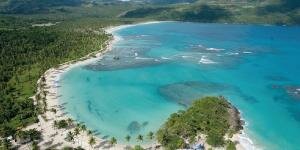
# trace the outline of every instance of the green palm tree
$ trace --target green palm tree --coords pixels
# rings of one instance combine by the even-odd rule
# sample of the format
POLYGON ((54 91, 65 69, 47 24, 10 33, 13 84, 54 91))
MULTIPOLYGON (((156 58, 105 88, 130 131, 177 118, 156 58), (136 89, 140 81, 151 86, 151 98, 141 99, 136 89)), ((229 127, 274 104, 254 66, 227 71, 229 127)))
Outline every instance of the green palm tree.
POLYGON ((53 128, 56 129, 58 125, 58 124, 57 120, 54 120, 53 124, 53 128))
POLYGON ((67 121, 68 125, 71 126, 73 125, 73 120, 70 118, 68 118, 67 121))
POLYGON ((142 146, 138 145, 135 145, 133 149, 136 150, 145 150, 142 146))
POLYGON ((70 130, 67 134, 66 138, 65 139, 70 142, 72 141, 73 143, 74 139, 74 136, 72 132, 70 130))
POLYGON ((93 145, 96 144, 96 141, 94 137, 90 137, 89 141, 89 145, 93 148, 93 145))
POLYGON ((77 122, 76 127, 81 128, 81 124, 79 122, 78 124, 77 122))
POLYGON ((114 137, 112 137, 110 141, 110 143, 112 146, 116 146, 114 145, 117 144, 117 139, 114 137))
POLYGON ((154 139, 154 133, 150 131, 147 136, 149 136, 147 137, 151 140, 154 139))
POLYGON ((74 136, 76 136, 77 137, 80 133, 80 129, 77 127, 75 127, 74 132, 74 136))
POLYGON ((87 129, 85 125, 83 123, 81 126, 81 130, 84 131, 88 130, 87 129))
MULTIPOLYGON (((86 131, 86 126, 83 124, 79 123, 78 125, 77 123, 78 128, 82 131, 84 131, 82 132, 86 131)), ((82 146, 82 142, 81 140, 81 144, 82 146)))
POLYGON ((125 138, 127 142, 129 142, 131 138, 130 134, 129 136, 128 134, 125 138))
POLYGON ((7 150, 11 149, 12 145, 11 141, 5 138, 2 140, 0 140, 0 149, 3 148, 4 150, 8 149, 7 150))
POLYGON ((140 142, 144 141, 143 140, 143 136, 142 135, 138 135, 137 140, 140 142))
POLYGON ((75 127, 74 132, 75 137, 76 136, 80 134, 80 129, 77 127, 75 127))
POLYGON ((90 130, 88 130, 88 135, 92 135, 92 131, 90 130))

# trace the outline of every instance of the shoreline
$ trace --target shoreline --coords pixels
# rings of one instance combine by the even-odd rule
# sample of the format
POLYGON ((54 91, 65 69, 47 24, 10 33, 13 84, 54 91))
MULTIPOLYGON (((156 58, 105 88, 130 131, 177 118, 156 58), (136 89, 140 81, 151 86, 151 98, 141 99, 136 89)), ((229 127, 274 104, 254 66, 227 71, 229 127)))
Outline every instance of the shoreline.
MULTIPOLYGON (((173 22, 171 21, 153 21, 149 22, 115 26, 111 26, 104 28, 105 32, 112 35, 103 45, 105 46, 98 51, 92 52, 81 58, 74 60, 61 64, 57 67, 49 68, 38 81, 37 93, 33 96, 34 103, 37 104, 35 97, 37 95, 43 90, 44 90, 48 93, 46 97, 47 111, 43 114, 38 114, 39 122, 31 125, 24 129, 36 129, 42 133, 43 140, 38 144, 42 150, 50 147, 46 144, 56 145, 55 149, 56 148, 64 148, 65 146, 76 147, 81 147, 85 149, 108 149, 112 148, 107 140, 101 138, 96 136, 92 136, 96 139, 96 145, 92 148, 89 144, 89 139, 91 135, 88 135, 87 131, 81 133, 75 138, 74 142, 68 142, 65 140, 66 134, 70 131, 74 132, 74 128, 62 129, 55 129, 53 126, 53 120, 65 120, 72 117, 64 111, 64 104, 60 104, 59 100, 58 87, 59 87, 58 83, 62 75, 67 72, 71 69, 75 67, 80 66, 94 62, 102 58, 104 54, 112 49, 115 43, 122 39, 121 37, 117 36, 115 32, 122 29, 139 25, 153 24, 163 22, 173 22), (45 89, 40 89, 41 78, 45 76, 45 89), (56 113, 50 111, 52 108, 57 109, 56 113), (46 121, 43 116, 48 119, 46 121)), ((255 149, 254 145, 251 139, 245 134, 245 133, 243 128, 240 133, 234 135, 232 139, 239 142, 235 147, 239 150, 251 150, 255 149)), ((123 149, 128 146, 124 144, 117 144, 112 149, 123 149)), ((23 145, 19 148, 24 149, 30 149, 28 145, 23 145)), ((152 148, 148 145, 141 145, 145 148, 152 148)), ((73 121, 75 122, 75 124, 80 122, 73 121)), ((244 128, 247 125, 243 125, 244 128)))
MULTIPOLYGON (((72 119, 72 116, 70 116, 63 110, 64 108, 63 104, 60 104, 59 99, 58 90, 57 92, 59 86, 58 83, 62 75, 67 72, 71 69, 75 67, 80 66, 94 62, 102 58, 104 54, 112 49, 113 44, 119 41, 120 37, 114 34, 115 31, 125 28, 142 24, 149 24, 158 23, 161 21, 154 21, 150 22, 116 26, 110 26, 103 29, 107 34, 113 35, 103 44, 104 46, 100 50, 90 53, 85 56, 81 58, 60 64, 58 67, 53 67, 47 70, 40 78, 37 82, 37 93, 31 97, 34 101, 35 106, 38 103, 35 96, 39 94, 44 90, 48 93, 46 97, 47 110, 42 114, 38 115, 39 122, 28 126, 23 130, 35 129, 41 132, 42 140, 38 144, 41 149, 52 148, 57 148, 61 149, 67 146, 72 147, 80 147, 86 149, 107 149, 112 148, 108 141, 109 140, 101 139, 100 137, 94 136, 96 143, 95 147, 92 148, 89 144, 89 140, 91 136, 88 134, 88 130, 84 132, 80 132, 80 134, 75 138, 74 142, 69 142, 65 140, 67 133, 74 130, 74 127, 66 129, 55 129, 53 126, 53 120, 66 120, 70 118, 72 119), (46 78, 45 79, 45 89, 41 89, 40 85, 42 77, 46 78), (55 108, 56 113, 50 111, 55 108)), ((123 149, 128 146, 124 144, 116 144, 112 149, 123 149)), ((30 149, 30 145, 26 144, 19 146, 20 149, 30 149)), ((74 121, 74 124, 79 123, 79 122, 74 121)))
POLYGON ((241 120, 245 122, 244 125, 243 124, 243 129, 239 131, 239 133, 234 134, 231 139, 233 141, 237 142, 236 147, 237 150, 255 150, 260 148, 256 147, 254 143, 251 139, 245 132, 245 128, 247 127, 247 124, 242 117, 241 120))

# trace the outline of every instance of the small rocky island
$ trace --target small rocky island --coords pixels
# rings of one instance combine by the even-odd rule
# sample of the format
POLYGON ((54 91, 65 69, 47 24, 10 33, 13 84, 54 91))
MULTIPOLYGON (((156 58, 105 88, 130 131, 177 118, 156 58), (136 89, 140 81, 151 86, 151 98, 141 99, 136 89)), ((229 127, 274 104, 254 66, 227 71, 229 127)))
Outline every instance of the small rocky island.
POLYGON ((227 149, 232 150, 236 149, 235 144, 232 139, 233 135, 239 133, 239 131, 243 129, 243 121, 241 120, 239 111, 223 97, 204 97, 193 102, 193 103, 188 109, 184 111, 180 111, 171 115, 169 118, 159 130, 156 136, 158 141, 164 148, 169 150, 190 148, 195 149, 211 149, 217 147, 222 147, 227 149))

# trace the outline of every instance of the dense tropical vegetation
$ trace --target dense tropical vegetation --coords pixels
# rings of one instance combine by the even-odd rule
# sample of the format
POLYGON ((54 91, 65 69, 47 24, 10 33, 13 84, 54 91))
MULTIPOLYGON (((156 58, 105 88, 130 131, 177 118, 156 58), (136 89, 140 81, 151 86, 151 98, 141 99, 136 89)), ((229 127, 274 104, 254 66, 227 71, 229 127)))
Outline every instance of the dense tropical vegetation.
POLYGON ((18 131, 17 134, 16 133, 18 139, 22 141, 27 141, 25 140, 29 141, 33 141, 40 140, 41 138, 41 133, 38 131, 34 129, 31 129, 27 131, 18 131))
POLYGON ((231 141, 225 141, 225 135, 229 137, 241 130, 242 126, 238 111, 223 97, 206 97, 195 101, 188 109, 184 111, 180 111, 171 115, 170 117, 160 130, 157 133, 157 138, 158 142, 162 144, 165 148, 170 150, 182 148, 188 148, 199 140, 205 141, 210 145, 214 147, 224 147, 227 143, 229 147, 234 146, 231 141))
POLYGON ((33 100, 29 98, 35 94, 37 79, 48 69, 62 63, 82 57, 89 53, 97 51, 105 47, 104 43, 111 37, 104 33, 100 25, 96 28, 66 28, 70 25, 65 25, 50 27, 34 27, 12 28, 7 27, 7 28, 0 29, 0 47, 1 51, 0 60, 0 113, 0 136, 5 137, 12 135, 19 129, 31 123, 38 121, 36 117, 39 112, 39 108, 34 105, 33 100))
MULTIPOLYGON (((300 24, 300 1, 296 0, 247 0, 239 1, 217 0, 145 0, 141 2, 140 0, 133 0, 126 2, 121 2, 118 0, 45 0, 41 1, 37 0, 0 0, 0 115, 0 137, 16 137, 17 133, 24 127, 34 122, 38 122, 37 115, 47 110, 47 105, 43 101, 43 106, 35 105, 31 98, 36 92, 37 81, 47 69, 57 66, 62 63, 80 58, 88 54, 99 50, 105 47, 105 42, 112 38, 103 32, 102 28, 111 25, 131 23, 140 21, 151 20, 173 20, 207 22, 263 23, 284 24, 300 24)), ((217 124, 216 125, 217 132, 213 132, 215 128, 200 129, 203 133, 208 135, 207 142, 214 146, 223 145, 225 141, 220 137, 228 131, 222 129, 226 126, 217 124)), ((170 142, 175 142, 175 146, 183 146, 184 144, 181 138, 176 135, 178 131, 167 123, 164 127, 170 127, 173 133, 163 133, 164 129, 160 131, 157 138, 162 138, 162 135, 168 135, 170 142)), ((172 115, 168 122, 172 120, 177 122, 184 115, 191 115, 188 110, 172 115)), ((196 129, 188 127, 184 135, 192 141, 194 135, 190 132, 196 129)), ((5 148, 10 146, 9 140, 0 138, 0 146, 5 148)), ((63 128, 67 125, 65 121, 58 121, 57 127, 63 128)), ((202 107, 206 101, 202 102, 196 102, 194 105, 202 107)), ((37 100, 45 101, 45 97, 37 95, 37 100)), ((145 140, 141 134, 136 140, 140 141, 145 140)), ((152 140, 153 134, 149 133, 148 138, 152 140)), ((211 116, 222 120, 227 119, 216 116, 211 116)), ((221 102, 212 100, 217 104, 224 104, 221 102)), ((80 126, 80 130, 86 130, 84 126, 80 126)), ((129 135, 125 140, 130 141, 131 137, 129 135)), ((57 111, 55 109, 51 109, 52 113, 57 111)), ((78 130, 73 134, 78 136, 78 130)), ((168 142, 163 144, 168 147, 168 142)), ((201 126, 206 123, 202 122, 201 126)), ((48 93, 43 93, 44 96, 48 93)))
POLYGON ((227 22, 236 23, 255 23, 278 24, 300 24, 300 1, 294 0, 247 0, 239 1, 217 0, 199 0, 191 4, 186 3, 175 5, 168 5, 150 6, 140 7, 130 11, 126 12, 122 17, 127 18, 144 18, 164 20, 192 21, 201 22, 218 22, 229 23, 227 22))

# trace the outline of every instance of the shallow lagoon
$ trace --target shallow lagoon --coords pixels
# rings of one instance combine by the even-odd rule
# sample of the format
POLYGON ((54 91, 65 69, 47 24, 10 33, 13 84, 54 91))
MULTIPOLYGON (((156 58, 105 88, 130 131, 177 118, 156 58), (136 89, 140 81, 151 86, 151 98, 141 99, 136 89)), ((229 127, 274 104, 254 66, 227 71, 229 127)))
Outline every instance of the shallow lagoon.
POLYGON ((61 77, 59 93, 63 96, 60 99, 61 103, 66 103, 66 111, 76 119, 85 123, 91 129, 97 131, 100 137, 116 137, 119 142, 125 142, 125 136, 130 134, 134 143, 136 143, 135 137, 139 134, 145 135, 150 131, 156 131, 170 114, 186 107, 196 98, 208 95, 223 95, 242 111, 242 116, 247 121, 246 134, 260 147, 271 149, 299 149, 300 129, 300 43, 300 27, 263 26, 253 25, 200 24, 194 23, 164 22, 162 23, 133 26, 119 30, 114 33, 123 39, 114 44, 113 50, 107 53, 102 60, 83 66, 73 68, 61 77))

